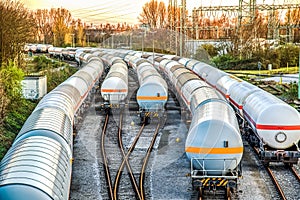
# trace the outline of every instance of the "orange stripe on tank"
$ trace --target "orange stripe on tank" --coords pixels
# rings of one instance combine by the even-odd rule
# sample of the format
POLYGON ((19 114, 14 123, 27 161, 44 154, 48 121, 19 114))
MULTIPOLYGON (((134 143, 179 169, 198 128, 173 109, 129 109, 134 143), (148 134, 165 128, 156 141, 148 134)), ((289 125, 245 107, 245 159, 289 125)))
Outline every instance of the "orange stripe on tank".
POLYGON ((256 124, 256 128, 258 129, 265 130, 300 130, 300 125, 270 125, 256 124))
POLYGON ((127 92, 127 89, 102 89, 101 92, 127 92))
POLYGON ((192 147, 188 147, 184 150, 188 153, 203 154, 236 154, 243 153, 243 147, 238 147, 216 148, 206 148, 192 147))
POLYGON ((167 100, 167 96, 159 96, 161 97, 153 96, 137 96, 137 100, 167 100))

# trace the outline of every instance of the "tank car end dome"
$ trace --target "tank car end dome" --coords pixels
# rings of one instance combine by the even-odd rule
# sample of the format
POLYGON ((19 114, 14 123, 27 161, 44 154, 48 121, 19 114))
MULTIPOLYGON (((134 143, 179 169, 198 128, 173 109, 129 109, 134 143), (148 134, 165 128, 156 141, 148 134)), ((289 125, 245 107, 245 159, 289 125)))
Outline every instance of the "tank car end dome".
POLYGON ((237 131, 231 126, 219 120, 208 120, 199 122, 190 130, 186 140, 185 149, 187 156, 189 160, 194 159, 199 161, 193 162, 194 168, 202 170, 206 170, 210 174, 220 174, 224 171, 233 170, 237 167, 241 160, 243 153, 243 144, 239 132, 237 131))

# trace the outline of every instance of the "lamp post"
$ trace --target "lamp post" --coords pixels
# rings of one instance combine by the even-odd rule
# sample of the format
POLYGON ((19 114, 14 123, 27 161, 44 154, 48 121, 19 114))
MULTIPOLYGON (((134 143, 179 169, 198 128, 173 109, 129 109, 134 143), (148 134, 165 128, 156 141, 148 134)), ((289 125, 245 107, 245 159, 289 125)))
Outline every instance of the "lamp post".
POLYGON ((131 31, 130 36, 130 49, 132 49, 132 37, 133 33, 131 31))
POLYGON ((142 32, 142 56, 144 53, 144 33, 146 32, 142 32))
POLYGON ((113 50, 114 46, 114 34, 111 34, 112 38, 111 43, 111 47, 113 50))
POLYGON ((86 33, 87 37, 88 46, 90 46, 89 43, 89 39, 90 33, 86 33))
POLYGON ((183 43, 183 35, 182 31, 183 25, 183 6, 181 5, 179 6, 180 10, 180 25, 179 40, 180 38, 179 44, 180 46, 179 47, 180 49, 179 56, 182 57, 183 43))
POLYGON ((156 31, 150 31, 151 34, 152 32, 152 51, 153 63, 152 63, 154 66, 154 33, 156 33, 156 31))

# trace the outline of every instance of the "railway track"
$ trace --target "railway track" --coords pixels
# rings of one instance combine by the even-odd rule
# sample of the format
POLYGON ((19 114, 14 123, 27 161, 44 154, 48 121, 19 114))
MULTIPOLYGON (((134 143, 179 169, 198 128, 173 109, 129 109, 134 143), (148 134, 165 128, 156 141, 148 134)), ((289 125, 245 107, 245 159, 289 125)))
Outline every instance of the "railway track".
POLYGON ((113 187, 111 179, 110 168, 109 168, 107 155, 105 149, 105 138, 107 127, 109 120, 109 114, 106 114, 105 122, 104 122, 102 131, 101 140, 101 150, 103 161, 103 165, 105 173, 105 178, 107 183, 108 189, 107 187, 109 198, 112 199, 113 199, 113 187))
POLYGON ((280 196, 280 198, 285 200, 288 199, 300 199, 299 190, 300 192, 300 178, 299 176, 293 167, 281 165, 274 165, 266 167, 267 171, 271 178, 280 196))
MULTIPOLYGON (((122 158, 117 158, 121 160, 117 171, 114 167, 110 167, 110 165, 115 165, 117 164, 108 161, 108 157, 111 156, 106 152, 105 141, 106 133, 109 122, 109 115, 106 115, 105 121, 103 126, 101 140, 101 149, 103 160, 103 167, 105 172, 105 176, 107 187, 108 198, 114 200, 126 198, 129 195, 132 197, 133 193, 129 194, 130 193, 120 195, 119 190, 122 186, 126 185, 127 190, 131 190, 128 187, 129 180, 122 178, 125 166, 126 166, 127 171, 132 187, 132 191, 135 193, 135 198, 142 200, 146 199, 144 184, 146 173, 147 165, 154 145, 160 128, 160 123, 157 123, 156 128, 153 134, 153 126, 151 126, 152 131, 152 138, 146 153, 142 158, 139 156, 142 162, 140 163, 133 162, 133 168, 129 161, 131 155, 134 151, 137 143, 143 133, 146 124, 144 123, 141 125, 139 130, 135 136, 133 141, 127 151, 125 150, 122 137, 123 133, 122 129, 123 125, 123 113, 124 112, 120 111, 118 126, 118 146, 122 156, 122 158), (139 179, 136 178, 137 174, 140 175, 139 179), (141 170, 136 170, 138 166, 141 170), (116 171, 115 175, 112 171, 116 171), (121 178, 123 181, 122 183, 121 178), (110 169, 113 168, 113 170, 110 169)), ((142 153, 139 151, 139 155, 142 153)))
MULTIPOLYGON (((277 194, 274 194, 274 198, 286 200, 291 199, 300 199, 300 193, 299 195, 300 187, 300 177, 298 173, 295 169, 294 167, 285 165, 282 163, 272 163, 272 164, 268 166, 264 165, 264 167, 268 174, 275 188, 276 188, 277 194)), ((258 149, 254 148, 255 153, 258 155, 258 149)))
POLYGON ((159 130, 160 126, 160 123, 158 123, 156 128, 152 139, 150 145, 148 149, 145 157, 144 160, 141 171, 140 178, 140 189, 142 200, 146 199, 145 198, 145 192, 144 185, 145 175, 146 167, 147 167, 151 152, 155 143, 159 130))
POLYGON ((133 151, 138 140, 141 135, 143 130, 145 126, 145 123, 143 123, 138 133, 135 138, 133 143, 126 154, 125 151, 122 140, 122 120, 123 116, 121 113, 118 131, 118 135, 119 147, 122 154, 123 158, 122 162, 118 170, 118 172, 115 179, 114 192, 113 191, 114 197, 114 199, 118 199, 118 190, 120 183, 120 181, 124 167, 125 163, 126 165, 131 182, 134 189, 137 197, 138 199, 142 199, 141 196, 135 177, 129 162, 128 159, 133 151))

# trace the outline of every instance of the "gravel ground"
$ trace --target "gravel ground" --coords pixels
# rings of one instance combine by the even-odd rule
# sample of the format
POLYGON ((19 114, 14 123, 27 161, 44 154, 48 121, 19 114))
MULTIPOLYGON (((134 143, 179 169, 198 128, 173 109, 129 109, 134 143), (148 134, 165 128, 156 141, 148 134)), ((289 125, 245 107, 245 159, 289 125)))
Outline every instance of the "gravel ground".
MULTIPOLYGON (((154 152, 150 160, 146 179, 147 195, 147 199, 155 199, 166 200, 170 199, 183 200, 195 199, 195 193, 191 189, 190 177, 185 176, 189 173, 190 163, 186 158, 184 152, 185 139, 188 128, 181 118, 179 111, 173 110, 168 112, 167 120, 163 128, 160 132, 160 136, 157 142, 158 148, 154 152)), ((94 102, 86 113, 85 116, 74 141, 74 158, 72 179, 72 183, 70 191, 70 200, 98 200, 107 199, 107 197, 102 195, 106 190, 103 179, 103 172, 99 144, 102 127, 100 122, 104 120, 102 115, 96 114, 94 102)), ((273 188, 269 182, 266 174, 254 154, 245 143, 244 155, 242 163, 243 169, 243 176, 238 182, 238 190, 233 199, 240 199, 247 200, 251 199, 266 200, 270 200, 275 198, 272 194, 273 188)), ((125 120, 129 120, 137 121, 138 119, 134 113, 131 118, 125 120)), ((130 140, 128 137, 123 144, 128 146, 130 140)), ((136 129, 128 125, 127 130, 136 129)), ((300 173, 299 163, 296 167, 300 173)))
POLYGON ((96 114, 94 105, 93 103, 88 110, 74 141, 74 158, 73 167, 71 188, 70 195, 70 200, 90 200, 94 199, 101 200, 102 198, 100 194, 103 189, 101 184, 100 179, 102 172, 101 166, 102 160, 101 160, 99 144, 102 127, 99 122, 102 120, 100 115, 96 114))

